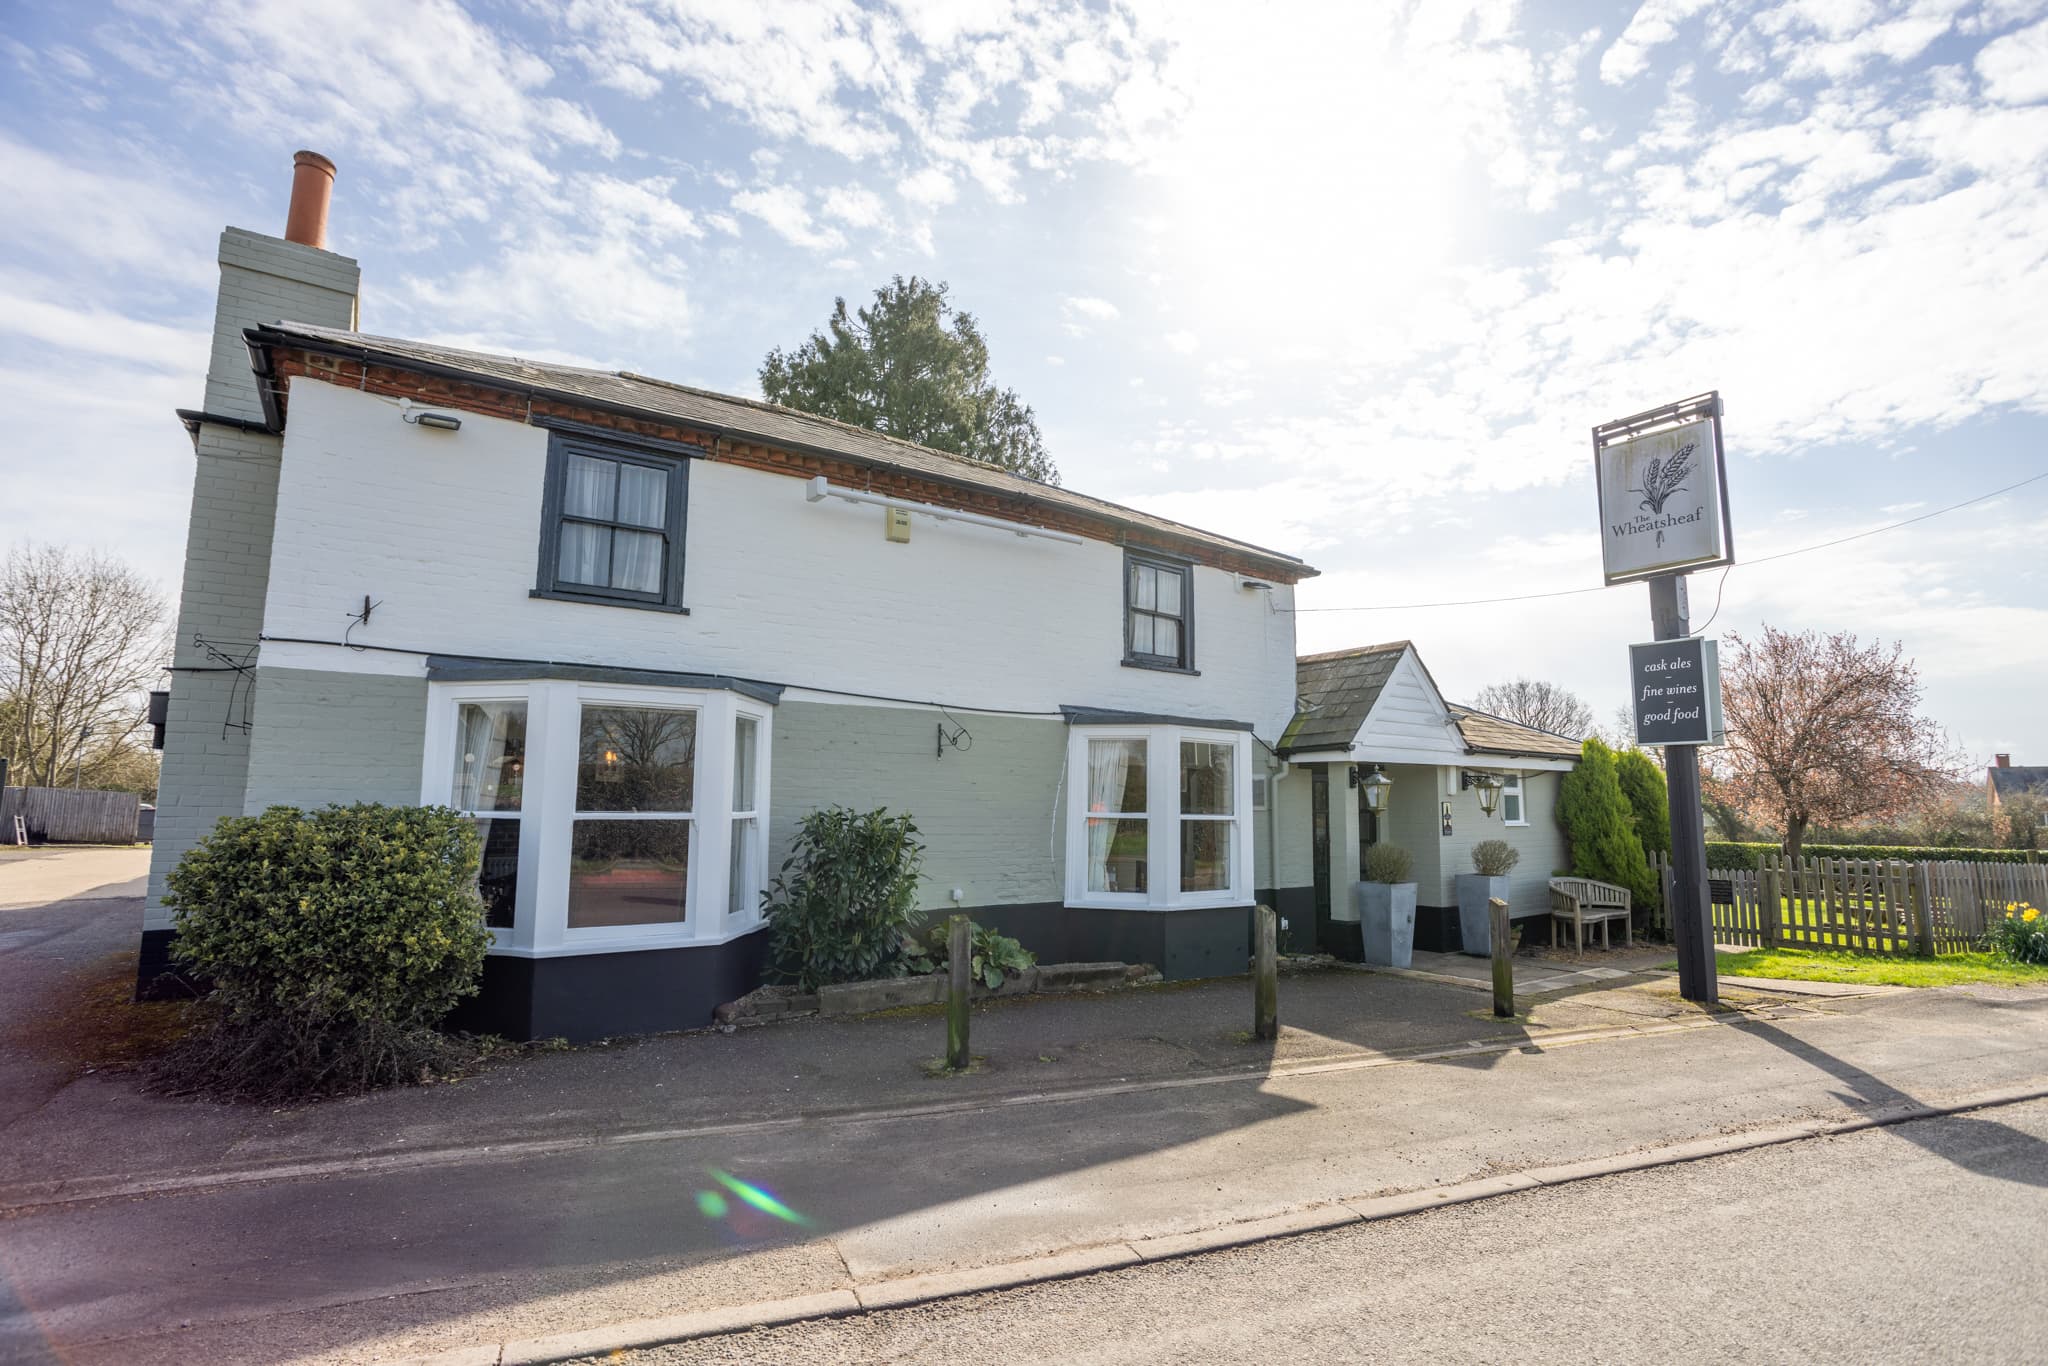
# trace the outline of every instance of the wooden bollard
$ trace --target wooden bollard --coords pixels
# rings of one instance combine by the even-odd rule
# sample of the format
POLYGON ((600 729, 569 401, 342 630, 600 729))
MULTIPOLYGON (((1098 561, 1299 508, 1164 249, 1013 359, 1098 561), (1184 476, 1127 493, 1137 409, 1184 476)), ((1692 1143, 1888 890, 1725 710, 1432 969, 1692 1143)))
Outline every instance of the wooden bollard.
POLYGON ((949 922, 948 940, 947 1055, 947 1069, 955 1071, 966 1070, 970 1064, 969 1022, 972 928, 970 919, 964 915, 954 915, 949 922))
POLYGON ((1509 909, 1508 902, 1499 898, 1490 898, 1488 904, 1491 921, 1493 1012, 1498 1018, 1511 1018, 1515 1015, 1509 909))
POLYGON ((1259 904, 1255 909, 1254 998, 1254 1038, 1263 1041, 1277 1040, 1278 1032, 1277 1005, 1277 915, 1273 908, 1259 904))

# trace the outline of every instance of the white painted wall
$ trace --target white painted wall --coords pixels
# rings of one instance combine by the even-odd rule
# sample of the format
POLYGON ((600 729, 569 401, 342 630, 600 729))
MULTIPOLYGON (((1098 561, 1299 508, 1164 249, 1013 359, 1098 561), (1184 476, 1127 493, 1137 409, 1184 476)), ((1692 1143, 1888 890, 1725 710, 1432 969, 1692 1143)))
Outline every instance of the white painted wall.
POLYGON ((1368 715, 1352 748, 1357 759, 1367 762, 1428 764, 1464 761, 1467 751, 1462 734, 1451 724, 1448 711, 1419 662, 1413 648, 1404 652, 1368 715))
MULTIPOLYGON (((1294 674, 1292 590, 1241 591, 1227 572, 1198 567, 1194 580, 1197 677, 1122 667, 1122 549, 1099 541, 1073 546, 918 517, 907 546, 884 541, 881 509, 804 499, 804 480, 699 460, 690 465, 684 615, 533 599, 548 433, 519 423, 468 414, 453 434, 407 426, 387 400, 301 377, 292 381, 264 633, 336 642, 366 593, 380 604, 354 642, 424 651, 731 674, 802 686, 1030 713, 1075 704, 1253 721, 1261 735, 1274 738, 1292 715, 1294 674)), ((293 666, 361 669, 365 654, 301 649, 293 666)))

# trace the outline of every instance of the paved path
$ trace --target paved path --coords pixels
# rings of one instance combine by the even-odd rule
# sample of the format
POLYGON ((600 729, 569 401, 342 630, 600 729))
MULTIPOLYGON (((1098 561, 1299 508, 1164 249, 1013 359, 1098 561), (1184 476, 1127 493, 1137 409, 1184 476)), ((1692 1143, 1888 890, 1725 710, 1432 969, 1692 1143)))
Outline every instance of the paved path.
POLYGON ((1358 1361, 1507 1362, 1917 1361, 2040 1362, 2048 1331, 2048 1264, 2048 1104, 2039 1103, 1780 1147, 1524 1194, 1405 1219, 940 1304, 720 1338, 627 1355, 640 1366, 704 1363, 1072 1363, 1358 1361))
MULTIPOLYGON (((542 1124, 537 1147, 488 1141, 413 1157, 390 1150, 289 1178, 68 1204, 61 1189, 7 1215, 0 1264, 22 1308, 0 1334, 0 1357, 110 1363, 170 1355, 214 1361, 380 1360, 535 1337, 633 1319, 996 1263, 1060 1250, 1182 1233, 1342 1199, 1368 1198, 1812 1117, 1854 1115, 1909 1099, 1939 1103, 1990 1086, 2048 1085, 2048 993, 1934 992, 1763 1011, 1730 1024, 1658 1013, 1666 1004, 1643 992, 1613 994, 1611 1008, 1644 1010, 1639 1029, 1503 1034, 1471 1015, 1478 993, 1374 974, 1332 973, 1295 982, 1289 999, 1302 1004, 1320 990, 1444 1017, 1477 1046, 1433 1046, 1403 1058, 1334 1044, 1230 1072, 1131 1046, 1116 1054, 1122 1073, 1089 1073, 1064 1088, 1019 1088, 1037 1066, 1023 1050, 1059 1031, 1029 1008, 978 1015, 976 1040, 1003 1064, 982 1077, 926 1081, 896 1047, 931 1020, 885 1020, 675 1041, 680 1053, 633 1050, 543 1060, 644 1088, 676 1084, 694 1121, 662 1131, 584 1118, 581 1140, 542 1124), (780 1081, 738 1060, 801 1068, 809 1056, 834 1058, 832 1039, 887 1062, 881 1076, 852 1075, 858 1091, 887 1104, 854 1113, 763 1104, 762 1086, 797 1096, 839 1093, 796 1070, 780 1081), (649 1069, 646 1059, 724 1058, 696 1071, 649 1069), (762 1107, 747 1118, 712 1090, 720 1082, 762 1107)), ((537 1119, 572 1095, 545 1084, 549 1067, 519 1067, 471 1095, 445 1087, 314 1110, 332 1140, 358 1116, 422 1098, 464 1112, 475 1096, 524 1098, 537 1119)), ((1185 1026, 1181 1011, 1244 1005, 1241 985, 1037 1007, 1113 1029, 1126 1010, 1185 1026)), ((177 1115, 203 1133, 226 1110, 131 1099, 101 1113, 109 1144, 177 1115)), ((294 1130, 285 1146, 303 1158, 310 1131, 294 1130)), ((1230 1044, 1220 1016, 1210 1027, 1219 1050, 1230 1044)))
POLYGON ((119 848, 48 846, 21 851, 0 851, 0 910, 46 906, 62 900, 141 896, 145 892, 151 852, 148 847, 119 848))

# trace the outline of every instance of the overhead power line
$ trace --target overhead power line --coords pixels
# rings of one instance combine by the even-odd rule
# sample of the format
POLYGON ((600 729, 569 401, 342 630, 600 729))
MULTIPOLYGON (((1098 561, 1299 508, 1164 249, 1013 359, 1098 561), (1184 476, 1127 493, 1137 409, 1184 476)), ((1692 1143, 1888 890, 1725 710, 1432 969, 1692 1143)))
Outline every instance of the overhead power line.
MULTIPOLYGON (((1957 503, 1912 517, 1819 543, 1741 561, 1743 566, 1753 566, 1824 550, 1935 518, 1988 500, 2048 478, 2048 470, 1957 503)), ((1287 609, 1297 614, 1332 612, 1365 612, 1434 609, 1501 604, 1559 598, 1607 591, 1607 584, 1537 593, 1475 599, 1349 606, 1303 607, 1287 609)))

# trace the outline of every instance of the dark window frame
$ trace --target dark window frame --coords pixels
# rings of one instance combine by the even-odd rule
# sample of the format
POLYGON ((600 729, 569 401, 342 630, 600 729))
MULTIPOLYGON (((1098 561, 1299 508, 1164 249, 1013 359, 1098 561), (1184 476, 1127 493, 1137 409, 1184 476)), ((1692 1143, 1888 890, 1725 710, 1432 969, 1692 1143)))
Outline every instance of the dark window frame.
MULTIPOLYGON (((690 455, 664 443, 658 447, 558 430, 551 432, 544 489, 536 586, 529 597, 688 614, 683 599, 690 455), (664 526, 659 529, 666 543, 662 589, 657 594, 577 583, 560 579, 558 571, 565 484, 571 457, 578 455, 662 471, 668 479, 664 526)), ((567 520, 643 532, 655 529, 578 517, 567 520)))
POLYGON ((1161 552, 1126 547, 1122 569, 1123 591, 1123 666, 1200 676, 1195 666, 1194 561, 1161 552), (1177 615, 1136 607, 1134 601, 1135 571, 1140 565, 1177 572, 1182 581, 1181 612, 1177 615), (1180 655, 1170 656, 1151 653, 1140 654, 1134 648, 1134 616, 1140 612, 1156 619, 1175 620, 1180 626, 1180 655))

